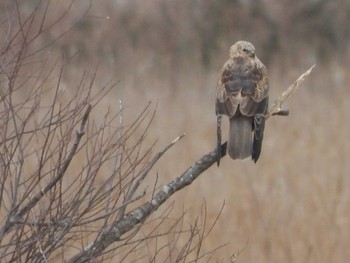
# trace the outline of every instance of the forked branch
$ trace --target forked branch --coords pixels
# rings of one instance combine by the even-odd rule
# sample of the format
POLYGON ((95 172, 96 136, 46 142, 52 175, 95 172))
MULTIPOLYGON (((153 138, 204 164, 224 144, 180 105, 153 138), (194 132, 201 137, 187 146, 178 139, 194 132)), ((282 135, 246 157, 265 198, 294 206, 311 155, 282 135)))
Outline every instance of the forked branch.
POLYGON ((313 65, 305 72, 292 84, 281 94, 281 96, 276 99, 274 103, 270 108, 265 118, 267 119, 273 115, 278 115, 287 116, 289 113, 289 111, 282 108, 282 104, 289 98, 290 98, 293 93, 298 89, 300 85, 312 71, 314 69, 315 65, 313 65))
MULTIPOLYGON (((217 161, 217 155, 216 150, 208 153, 203 156, 191 166, 181 175, 162 187, 153 197, 152 199, 133 210, 127 214, 113 225, 109 229, 103 233, 93 242, 84 248, 85 249, 71 258, 66 262, 72 263, 81 262, 88 262, 92 259, 100 255, 113 243, 121 240, 123 235, 131 230, 137 225, 143 222, 167 200, 176 192, 191 184, 194 180, 217 161)), ((291 85, 282 94, 274 103, 269 110, 266 117, 267 118, 273 115, 288 115, 288 111, 283 109, 282 110, 282 105, 298 88, 303 81, 311 72, 315 65, 304 73, 291 85)), ((220 149, 222 149, 221 158, 226 155, 227 142, 225 142, 220 149)), ((175 140, 160 153, 159 157, 171 146, 182 137, 180 136, 175 140)), ((151 162, 150 167, 154 164, 151 162)), ((158 156, 154 157, 157 159, 158 156)))

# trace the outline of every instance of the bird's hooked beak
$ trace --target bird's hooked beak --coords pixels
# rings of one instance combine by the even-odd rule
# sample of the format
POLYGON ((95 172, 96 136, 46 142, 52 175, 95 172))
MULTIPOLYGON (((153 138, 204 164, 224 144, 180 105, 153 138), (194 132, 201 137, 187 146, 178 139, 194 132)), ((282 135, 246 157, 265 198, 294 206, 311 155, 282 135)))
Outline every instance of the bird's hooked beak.
POLYGON ((252 50, 249 52, 249 56, 253 58, 254 56, 255 58, 255 51, 252 50))

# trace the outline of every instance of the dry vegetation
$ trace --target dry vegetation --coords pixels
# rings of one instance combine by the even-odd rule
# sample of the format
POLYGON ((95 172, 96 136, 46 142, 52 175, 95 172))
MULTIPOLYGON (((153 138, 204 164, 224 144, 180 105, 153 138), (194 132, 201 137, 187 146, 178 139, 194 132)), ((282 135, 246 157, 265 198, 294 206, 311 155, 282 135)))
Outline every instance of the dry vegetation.
POLYGON ((350 180, 348 158, 350 154, 349 136, 350 132, 349 104, 350 62, 349 33, 350 6, 347 0, 325 1, 228 1, 163 1, 159 0, 141 1, 18 1, 7 0, 0 3, 0 120, 1 163, 0 253, 4 262, 14 260, 14 256, 40 261, 47 254, 49 262, 67 260, 88 244, 104 227, 118 221, 127 206, 126 213, 152 197, 161 186, 178 176, 195 161, 215 147, 215 126, 214 101, 217 74, 227 56, 229 46, 240 38, 254 42, 259 57, 268 66, 272 99, 276 97, 303 72, 314 63, 318 67, 287 104, 291 116, 271 118, 267 124, 262 153, 257 165, 250 161, 235 162, 228 158, 222 159, 220 168, 213 166, 190 186, 175 194, 143 224, 106 250, 115 250, 97 259, 131 262, 189 262, 199 257, 199 262, 280 262, 346 262, 350 256, 350 180), (93 106, 85 127, 86 131, 64 176, 24 218, 8 219, 24 208, 29 200, 61 172, 79 134, 75 132, 80 126, 89 104, 93 106), (138 173, 143 171, 156 152, 185 132, 185 137, 173 147, 157 162, 131 200, 126 199, 138 173), (57 243, 52 243, 60 232, 63 238, 57 243))

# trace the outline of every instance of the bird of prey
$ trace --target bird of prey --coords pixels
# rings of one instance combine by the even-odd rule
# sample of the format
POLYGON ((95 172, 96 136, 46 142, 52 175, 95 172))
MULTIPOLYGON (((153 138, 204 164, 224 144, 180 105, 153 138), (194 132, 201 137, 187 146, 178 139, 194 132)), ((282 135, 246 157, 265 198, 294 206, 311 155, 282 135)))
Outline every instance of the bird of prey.
POLYGON ((230 57, 223 67, 218 81, 216 103, 217 127, 217 164, 220 165, 221 151, 221 125, 222 115, 228 116, 230 121, 227 148, 228 155, 233 159, 244 159, 251 156, 252 160, 256 162, 260 155, 263 137, 265 121, 265 117, 268 107, 268 93, 269 87, 266 66, 255 56, 255 47, 250 43, 246 41, 239 41, 230 47, 230 57))

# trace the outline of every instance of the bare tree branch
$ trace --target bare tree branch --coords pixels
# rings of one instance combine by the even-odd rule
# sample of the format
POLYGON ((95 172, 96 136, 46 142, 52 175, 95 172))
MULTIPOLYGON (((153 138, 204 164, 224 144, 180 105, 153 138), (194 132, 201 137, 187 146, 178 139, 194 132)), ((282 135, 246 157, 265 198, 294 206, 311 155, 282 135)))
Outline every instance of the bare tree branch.
POLYGON ((288 112, 290 111, 282 109, 282 104, 298 89, 300 85, 312 71, 314 69, 315 65, 313 65, 305 72, 292 84, 282 93, 280 97, 276 99, 274 103, 270 108, 265 118, 267 119, 272 116, 275 115, 279 115, 286 116, 290 113, 288 112))
MULTIPOLYGON (((164 154, 167 151, 177 142, 182 139, 185 135, 185 133, 174 140, 160 152, 157 153, 154 157, 140 173, 140 174, 136 176, 136 179, 134 179, 132 184, 124 201, 124 203, 128 203, 132 198, 138 188, 142 182, 149 172, 157 162, 164 154)), ((120 216, 120 218, 124 217, 124 213, 126 208, 125 204, 121 210, 120 216)))
MULTIPOLYGON (((208 153, 203 156, 191 166, 181 175, 162 187, 154 196, 151 200, 143 204, 130 212, 105 231, 93 242, 87 246, 79 253, 67 260, 67 263, 76 263, 87 262, 96 257, 102 254, 105 249, 113 243, 121 240, 121 237, 126 233, 133 229, 136 225, 141 224, 155 211, 176 192, 189 185, 206 170, 212 165, 216 163, 217 154, 215 150, 208 153)), ((286 111, 282 109, 282 105, 298 88, 302 82, 311 72, 314 67, 313 65, 311 68, 304 73, 291 85, 287 89, 275 102, 268 111, 266 119, 267 118, 273 115, 286 115, 286 111)), ((227 141, 222 146, 221 158, 226 155, 227 141)), ((163 152, 181 138, 183 138, 180 136, 166 148, 163 152)), ((159 153, 157 154, 154 160, 161 156, 163 154, 159 153)), ((149 169, 153 167, 153 162, 150 162, 149 169)), ((145 173, 148 172, 146 168, 145 173)), ((137 187, 137 180, 135 183, 137 187)), ((139 176, 142 178, 143 175, 139 176)))

